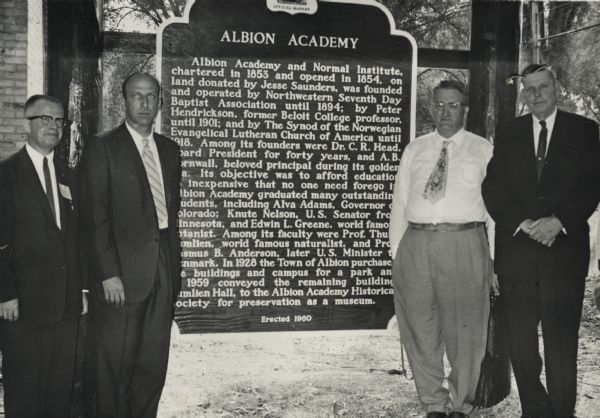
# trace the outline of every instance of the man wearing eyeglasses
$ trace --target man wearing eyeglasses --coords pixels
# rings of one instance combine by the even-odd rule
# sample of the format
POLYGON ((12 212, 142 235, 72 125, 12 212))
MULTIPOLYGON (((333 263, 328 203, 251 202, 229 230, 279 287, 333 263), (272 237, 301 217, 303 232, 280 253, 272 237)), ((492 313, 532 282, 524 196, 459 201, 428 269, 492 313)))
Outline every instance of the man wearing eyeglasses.
POLYGON ((94 286, 90 286, 97 306, 93 319, 97 340, 97 379, 96 383, 97 417, 136 418, 156 417, 158 406, 166 376, 174 304, 181 284, 180 246, 177 226, 181 169, 178 145, 168 138, 153 132, 154 121, 161 104, 160 83, 148 73, 136 72, 127 77, 121 86, 125 105, 125 122, 113 130, 96 135, 87 145, 82 162, 82 221, 91 242, 90 256, 94 286))
POLYGON ((27 100, 24 110, 27 143, 23 149, 0 165, 0 310, 2 339, 5 410, 6 418, 64 417, 68 415, 75 366, 78 317, 87 311, 87 297, 83 294, 77 255, 77 211, 75 190, 68 167, 54 155, 54 150, 61 140, 64 126, 68 126, 61 101, 53 96, 35 95, 27 100))
POLYGON ((576 398, 578 333, 590 253, 588 219, 598 204, 600 196, 600 149, 598 126, 593 120, 557 109, 558 85, 554 74, 549 65, 531 64, 519 76, 523 85, 523 97, 531 113, 498 125, 496 130, 494 154, 481 189, 486 205, 496 224, 496 245, 495 270, 498 275, 507 318, 511 360, 519 391, 523 417, 565 418, 574 416, 576 398), (546 388, 541 382, 542 361, 539 353, 538 328, 540 321, 543 333, 546 380, 546 388))
POLYGON ((395 182, 390 223, 390 244, 393 261, 394 302, 401 338, 406 350, 420 401, 429 418, 466 417, 471 413, 480 371, 480 366, 485 353, 489 310, 489 295, 492 276, 491 262, 485 226, 487 216, 480 190, 486 167, 492 153, 492 145, 485 139, 466 131, 463 126, 467 110, 465 86, 456 80, 445 80, 435 87, 430 111, 437 130, 412 141, 404 150, 395 182), (448 390, 444 386, 444 347, 452 369, 448 379, 448 390))

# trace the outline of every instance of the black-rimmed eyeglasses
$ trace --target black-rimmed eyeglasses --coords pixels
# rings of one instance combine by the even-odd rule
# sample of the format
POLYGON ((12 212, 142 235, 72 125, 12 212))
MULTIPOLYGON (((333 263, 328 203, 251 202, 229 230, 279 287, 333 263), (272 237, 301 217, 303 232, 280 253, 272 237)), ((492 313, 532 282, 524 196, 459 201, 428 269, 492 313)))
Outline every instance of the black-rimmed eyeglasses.
POLYGON ((48 125, 53 122, 62 125, 63 127, 67 127, 71 124, 70 120, 59 117, 55 117, 48 115, 40 115, 36 116, 32 116, 25 119, 30 120, 41 119, 43 123, 43 124, 48 125))

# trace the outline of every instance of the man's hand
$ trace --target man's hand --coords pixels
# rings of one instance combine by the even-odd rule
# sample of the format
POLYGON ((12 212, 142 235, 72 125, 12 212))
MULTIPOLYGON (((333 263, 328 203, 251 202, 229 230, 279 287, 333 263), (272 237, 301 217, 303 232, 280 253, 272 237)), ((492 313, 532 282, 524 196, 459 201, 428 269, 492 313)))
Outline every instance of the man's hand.
POLYGON ((18 299, 14 299, 1 303, 0 304, 0 318, 13 322, 18 320, 19 314, 18 303, 18 299))
POLYGON ((534 222, 530 229, 529 236, 536 241, 546 246, 550 247, 554 243, 556 236, 560 233, 563 228, 563 226, 559 219, 554 216, 541 218, 534 222))
POLYGON ((524 219, 526 220, 522 221, 517 230, 515 233, 515 235, 520 230, 529 235, 531 232, 532 225, 534 225, 534 221, 530 219, 524 219))
POLYGON ((103 281, 102 283, 106 302, 112 304, 116 307, 122 307, 125 303, 125 297, 124 286, 119 276, 115 276, 110 278, 103 281))
POLYGON ((88 313, 88 299, 87 292, 83 292, 82 295, 82 313, 80 314, 84 315, 88 313))

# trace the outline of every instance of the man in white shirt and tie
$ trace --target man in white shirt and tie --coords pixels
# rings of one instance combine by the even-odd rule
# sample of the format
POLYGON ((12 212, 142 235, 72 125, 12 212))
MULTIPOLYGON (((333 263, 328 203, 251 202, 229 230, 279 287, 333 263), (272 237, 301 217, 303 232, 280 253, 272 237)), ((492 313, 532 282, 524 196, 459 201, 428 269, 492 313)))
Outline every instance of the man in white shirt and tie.
POLYGON ((480 189, 493 148, 487 140, 464 130, 463 125, 467 109, 465 86, 456 80, 444 80, 434 88, 431 109, 436 131, 413 140, 404 150, 395 182, 390 223, 390 244, 393 260, 394 303, 401 337, 406 350, 420 401, 429 418, 466 417, 471 413, 482 362, 485 353, 489 310, 489 295, 492 278, 492 268, 486 230, 487 215, 480 189), (452 369, 448 379, 448 390, 443 386, 444 374, 443 356, 444 348, 452 369))

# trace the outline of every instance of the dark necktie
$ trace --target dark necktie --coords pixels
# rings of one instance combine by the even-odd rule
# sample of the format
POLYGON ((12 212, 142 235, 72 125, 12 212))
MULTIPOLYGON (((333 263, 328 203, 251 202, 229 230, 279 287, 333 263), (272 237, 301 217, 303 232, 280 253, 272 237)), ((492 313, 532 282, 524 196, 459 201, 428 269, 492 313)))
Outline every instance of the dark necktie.
POLYGON ((56 224, 56 211, 54 203, 54 195, 53 190, 48 163, 47 157, 44 157, 43 162, 43 170, 45 185, 46 195, 51 211, 53 218, 56 224))
POLYGON ((536 157, 537 175, 539 180, 541 176, 545 163, 545 159, 547 144, 547 137, 548 133, 545 121, 540 121, 541 129, 539 137, 537 150, 536 157))

